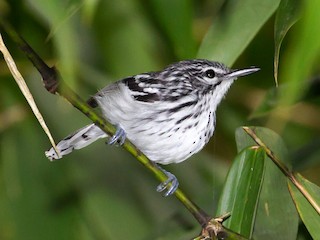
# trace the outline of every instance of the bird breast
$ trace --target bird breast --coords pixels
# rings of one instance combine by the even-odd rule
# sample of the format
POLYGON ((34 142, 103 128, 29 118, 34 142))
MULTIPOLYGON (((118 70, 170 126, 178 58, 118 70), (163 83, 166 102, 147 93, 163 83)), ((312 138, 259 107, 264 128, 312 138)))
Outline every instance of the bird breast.
POLYGON ((125 130, 127 138, 135 145, 152 161, 163 164, 176 163, 183 161, 195 153, 201 150, 213 134, 215 125, 215 107, 210 102, 210 97, 206 96, 199 98, 194 95, 187 96, 174 102, 160 101, 149 103, 138 101, 126 94, 121 93, 120 89, 95 98, 100 106, 105 117, 111 122, 118 125, 125 130))

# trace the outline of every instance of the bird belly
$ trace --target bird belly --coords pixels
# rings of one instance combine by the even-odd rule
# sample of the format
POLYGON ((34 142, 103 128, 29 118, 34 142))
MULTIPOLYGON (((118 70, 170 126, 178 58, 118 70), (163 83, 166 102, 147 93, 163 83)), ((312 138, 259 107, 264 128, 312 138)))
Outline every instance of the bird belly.
POLYGON ((152 161, 163 164, 178 163, 185 160, 202 149, 209 140, 214 131, 215 117, 214 115, 209 117, 210 112, 205 111, 194 118, 192 115, 179 124, 176 124, 178 118, 174 115, 168 116, 164 118, 162 114, 156 113, 145 112, 144 116, 136 119, 131 119, 131 122, 123 125, 124 128, 127 134, 128 139, 133 143, 152 161))
POLYGON ((167 125, 163 124, 159 124, 155 129, 155 127, 145 130, 145 128, 141 128, 138 134, 135 129, 134 131, 128 130, 127 133, 128 139, 132 141, 150 160, 163 164, 176 163, 180 162, 184 160, 202 148, 201 143, 198 139, 199 139, 195 130, 187 130, 186 132, 176 131, 172 131, 172 129, 167 128, 167 125))
POLYGON ((162 164, 178 163, 187 159, 187 158, 201 150, 208 141, 214 131, 214 127, 215 115, 210 117, 208 109, 200 109, 201 113, 197 114, 195 110, 200 107, 195 106, 183 112, 169 113, 168 108, 168 103, 154 104, 150 104, 136 101, 129 97, 121 98, 114 93, 106 95, 101 98, 96 98, 100 106, 105 117, 112 123, 118 125, 125 130, 127 138, 152 161, 162 164), (179 120, 184 116, 190 116, 179 123, 179 120), (210 127, 211 135, 208 135, 208 127, 210 127))

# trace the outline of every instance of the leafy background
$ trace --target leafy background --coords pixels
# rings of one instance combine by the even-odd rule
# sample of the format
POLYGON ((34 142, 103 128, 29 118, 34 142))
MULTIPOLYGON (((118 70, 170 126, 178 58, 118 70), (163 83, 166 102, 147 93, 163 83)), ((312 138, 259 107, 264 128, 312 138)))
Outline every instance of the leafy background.
MULTIPOLYGON (((236 68, 254 65, 261 67, 261 72, 236 81, 218 110, 217 131, 205 150, 183 163, 166 167, 179 178, 182 189, 209 214, 215 215, 218 202, 228 170, 237 153, 235 130, 242 125, 266 126, 281 135, 286 146, 277 145, 288 149, 287 155, 292 167, 313 182, 320 186, 319 125, 320 114, 319 107, 319 19, 314 18, 313 10, 320 9, 319 3, 309 3, 300 7, 299 1, 282 1, 270 0, 261 1, 247 0, 236 1, 147 0, 112 1, 102 0, 46 0, 0 0, 0 16, 7 19, 41 56, 51 65, 55 65, 61 72, 64 78, 83 98, 87 98, 100 88, 122 77, 148 71, 158 70, 168 64, 182 59, 198 57, 221 61, 236 68), (275 45, 280 46, 283 28, 294 24, 298 17, 302 17, 288 32, 281 45, 278 82, 280 87, 275 89, 274 70, 274 57, 275 45)), ((0 239, 189 239, 197 235, 201 230, 189 213, 173 197, 164 199, 154 190, 158 182, 127 153, 120 148, 108 146, 101 141, 74 153, 57 162, 50 163, 43 154, 50 144, 12 78, 3 60, 0 60, 0 239)), ((39 75, 17 47, 5 34, 1 32, 8 47, 23 74, 48 125, 57 140, 62 138, 74 130, 88 123, 88 119, 59 97, 48 94, 42 86, 39 75)), ((295 228, 292 235, 282 235, 281 230, 293 228, 288 215, 283 215, 276 220, 279 228, 275 233, 283 239, 312 239, 304 225, 300 223, 297 237, 295 228)), ((256 239, 270 239, 257 227, 256 239)))

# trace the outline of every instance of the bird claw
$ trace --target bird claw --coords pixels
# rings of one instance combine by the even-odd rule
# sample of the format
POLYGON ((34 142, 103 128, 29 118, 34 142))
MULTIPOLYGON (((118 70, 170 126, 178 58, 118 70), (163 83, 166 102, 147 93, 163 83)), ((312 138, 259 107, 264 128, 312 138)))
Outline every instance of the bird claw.
POLYGON ((115 133, 112 137, 111 137, 107 143, 110 145, 112 145, 116 143, 117 142, 120 146, 124 143, 126 138, 126 134, 124 130, 125 129, 123 129, 119 126, 118 125, 115 133))
MULTIPOLYGON (((156 165, 167 177, 167 178, 164 182, 160 183, 157 187, 157 192, 162 192, 166 189, 168 190, 164 193, 164 197, 166 197, 172 195, 177 189, 179 185, 178 179, 177 179, 175 175, 165 170, 156 164, 156 165)), ((126 134, 124 130, 119 126, 118 125, 115 134, 111 137, 107 143, 110 145, 117 143, 121 146, 125 141, 126 137, 126 134)))
POLYGON ((166 189, 168 189, 164 195, 164 197, 166 197, 172 195, 177 189, 179 185, 178 179, 171 173, 163 169, 158 166, 161 171, 168 177, 167 180, 161 183, 157 186, 157 192, 162 192, 166 189))

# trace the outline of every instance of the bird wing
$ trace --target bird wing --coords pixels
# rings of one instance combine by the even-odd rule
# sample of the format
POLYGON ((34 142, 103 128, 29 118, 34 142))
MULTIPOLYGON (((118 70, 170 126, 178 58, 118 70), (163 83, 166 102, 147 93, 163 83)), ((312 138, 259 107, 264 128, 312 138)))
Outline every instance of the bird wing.
POLYGON ((126 78, 121 81, 128 89, 129 90, 132 97, 136 100, 142 102, 149 103, 153 103, 159 101, 161 101, 163 97, 163 93, 166 88, 166 82, 162 80, 152 77, 152 75, 148 74, 140 74, 142 75, 137 75, 133 77, 126 78))
POLYGON ((151 72, 128 77, 109 85, 102 89, 94 96, 90 98, 87 102, 91 107, 97 107, 98 105, 95 98, 101 96, 105 96, 111 94, 115 92, 119 92, 121 88, 125 90, 125 94, 129 94, 134 100, 144 103, 150 103, 163 102, 167 101, 172 102, 179 100, 181 97, 193 95, 193 89, 189 82, 184 81, 180 78, 172 79, 164 79, 156 72, 151 72))
MULTIPOLYGON (((129 90, 133 98, 138 101, 147 103, 164 102, 174 102, 186 96, 190 96, 194 94, 193 88, 189 81, 185 81, 185 78, 181 77, 170 77, 164 78, 156 72, 152 73, 137 75, 133 77, 126 78, 121 81, 129 90)), ((196 98, 196 96, 192 96, 192 97, 196 98)))

